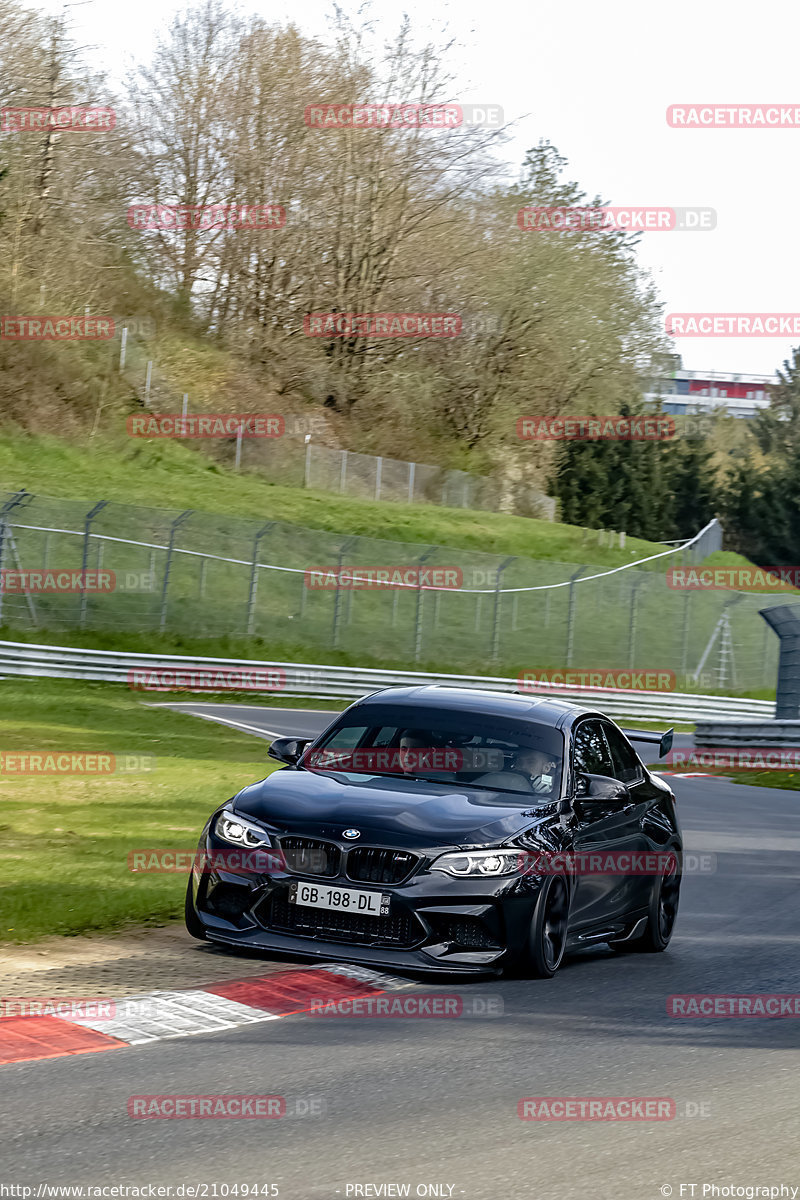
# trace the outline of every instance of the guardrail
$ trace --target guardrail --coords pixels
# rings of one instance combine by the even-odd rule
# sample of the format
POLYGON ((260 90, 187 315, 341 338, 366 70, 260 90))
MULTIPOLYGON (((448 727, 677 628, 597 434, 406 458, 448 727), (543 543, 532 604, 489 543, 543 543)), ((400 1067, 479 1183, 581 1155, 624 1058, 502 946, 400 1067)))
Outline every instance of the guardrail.
MULTIPOLYGON (((203 693, 232 691, 320 699, 352 700, 385 687, 439 685, 511 692, 518 690, 517 680, 512 678, 446 674, 239 659, 202 658, 107 651, 0 641, 0 675, 79 679, 125 684, 147 695, 168 691, 203 693), (281 680, 273 687, 247 685, 246 673, 270 673, 281 680)), ((775 702, 717 696, 662 692, 635 692, 622 689, 590 688, 575 690, 554 686, 541 689, 539 693, 603 711, 609 715, 652 720, 691 722, 699 718, 744 718, 769 720, 775 717, 775 702)))
POLYGON ((721 747, 776 748, 792 748, 800 746, 800 720, 784 720, 732 719, 724 720, 709 718, 698 718, 695 735, 695 744, 699 746, 721 747))

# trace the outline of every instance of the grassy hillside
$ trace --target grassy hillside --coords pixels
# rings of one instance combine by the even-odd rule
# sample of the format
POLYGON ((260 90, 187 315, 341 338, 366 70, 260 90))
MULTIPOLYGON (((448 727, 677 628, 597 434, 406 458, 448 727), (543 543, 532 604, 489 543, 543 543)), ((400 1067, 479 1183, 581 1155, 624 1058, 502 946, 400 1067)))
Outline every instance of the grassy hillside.
POLYGON ((32 493, 94 502, 100 499, 183 510, 189 508, 210 513, 279 520, 326 531, 540 559, 617 566, 665 549, 661 545, 630 538, 624 550, 599 545, 596 531, 538 520, 480 511, 363 500, 271 484, 258 475, 234 472, 214 465, 184 445, 170 442, 116 442, 89 439, 87 443, 68 442, 46 436, 4 432, 0 437, 0 490, 26 489, 32 493))

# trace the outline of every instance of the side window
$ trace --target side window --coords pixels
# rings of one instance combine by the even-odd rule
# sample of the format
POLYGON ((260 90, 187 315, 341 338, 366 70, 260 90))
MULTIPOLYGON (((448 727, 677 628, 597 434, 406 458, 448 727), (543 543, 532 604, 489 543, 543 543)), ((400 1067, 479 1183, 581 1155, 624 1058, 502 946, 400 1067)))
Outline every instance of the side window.
POLYGON ((320 748, 340 750, 351 750, 356 748, 366 733, 369 727, 365 726, 344 726, 330 735, 320 748))
POLYGON ((587 720, 579 725, 574 736, 574 764, 576 772, 614 777, 614 767, 605 737, 602 724, 597 720, 587 720))
POLYGON ((637 756, 616 728, 605 724, 604 729, 607 741, 610 748, 614 765, 614 776, 620 781, 629 785, 639 782, 643 777, 643 771, 637 756))

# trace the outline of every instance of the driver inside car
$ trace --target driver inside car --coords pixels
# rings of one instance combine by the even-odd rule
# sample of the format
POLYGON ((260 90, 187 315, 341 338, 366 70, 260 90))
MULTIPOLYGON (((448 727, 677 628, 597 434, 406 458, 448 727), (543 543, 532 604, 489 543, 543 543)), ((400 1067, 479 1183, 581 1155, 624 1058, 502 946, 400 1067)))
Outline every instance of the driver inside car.
POLYGON ((399 739, 400 761, 401 768, 404 773, 413 774, 421 768, 421 756, 418 752, 423 750, 430 749, 432 741, 431 735, 420 730, 406 730, 399 739))
POLYGON ((512 770, 490 772, 475 779, 474 783, 506 790, 529 792, 546 796, 554 795, 556 788, 556 775, 557 761, 545 752, 522 747, 516 754, 512 770))

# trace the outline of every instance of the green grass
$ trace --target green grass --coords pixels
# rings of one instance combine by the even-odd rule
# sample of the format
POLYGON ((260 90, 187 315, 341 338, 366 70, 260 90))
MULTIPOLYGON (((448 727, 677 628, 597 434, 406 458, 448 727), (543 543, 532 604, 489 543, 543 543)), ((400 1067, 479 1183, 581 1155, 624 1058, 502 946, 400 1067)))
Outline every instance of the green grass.
POLYGON ((103 499, 124 503, 203 512, 262 520, 274 519, 329 532, 445 546, 483 552, 614 567, 665 549, 663 545, 630 538, 625 549, 598 545, 596 531, 534 519, 430 505, 369 501, 273 484, 253 473, 237 473, 215 465, 187 446, 168 441, 103 442, 98 439, 79 444, 48 437, 6 432, 0 438, 0 492, 24 488, 34 494, 92 502, 103 499))
POLYGON ((0 942, 29 942, 53 934, 72 935, 158 922, 181 915, 187 874, 131 873, 127 855, 134 849, 175 849, 193 852, 206 819, 219 803, 278 766, 265 761, 265 741, 234 730, 164 709, 149 709, 124 689, 107 685, 49 680, 0 680, 0 747, 3 752, 103 752, 124 760, 127 755, 149 755, 155 758, 152 770, 141 773, 52 777, 0 774, 0 942))
POLYGON ((758 787, 767 787, 788 790, 800 791, 800 771, 780 770, 733 772, 729 769, 708 767, 702 769, 707 773, 726 777, 735 783, 758 787))

